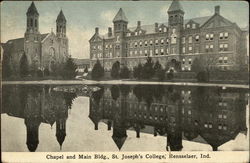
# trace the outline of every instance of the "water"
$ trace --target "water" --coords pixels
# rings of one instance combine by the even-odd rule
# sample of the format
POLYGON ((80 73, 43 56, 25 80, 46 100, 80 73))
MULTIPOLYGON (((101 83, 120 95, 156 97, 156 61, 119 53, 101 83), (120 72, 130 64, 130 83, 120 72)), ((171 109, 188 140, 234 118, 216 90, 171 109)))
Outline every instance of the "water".
POLYGON ((101 89, 93 93, 87 93, 81 89, 75 90, 81 86, 73 86, 67 91, 54 91, 57 86, 43 85, 3 85, 3 91, 1 115, 1 145, 2 151, 11 152, 18 152, 35 151, 37 152, 70 151, 164 151, 168 150, 175 151, 210 151, 214 150, 229 151, 245 151, 249 150, 248 142, 249 126, 249 110, 247 90, 239 89, 224 89, 217 87, 194 87, 151 85, 98 85, 101 89))

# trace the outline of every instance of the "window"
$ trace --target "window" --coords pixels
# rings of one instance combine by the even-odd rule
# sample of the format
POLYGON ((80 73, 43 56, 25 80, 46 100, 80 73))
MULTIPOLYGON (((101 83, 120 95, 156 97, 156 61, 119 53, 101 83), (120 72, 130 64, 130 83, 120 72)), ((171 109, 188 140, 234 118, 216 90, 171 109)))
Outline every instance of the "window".
POLYGON ((140 41, 139 45, 142 46, 142 41, 140 41))
POLYGON ((185 37, 182 37, 182 42, 184 45, 185 41, 185 37))
POLYGON ((185 64, 185 59, 183 57, 182 64, 185 64))
POLYGON ((192 43, 192 36, 189 36, 189 43, 192 43))
POLYGON ((151 39, 150 41, 150 45, 152 46, 153 45, 153 41, 151 39))
POLYGON ((192 46, 189 46, 189 51, 192 51, 192 46))
POLYGON ((131 55, 129 56, 132 56, 133 52, 131 50, 129 54, 131 55))
POLYGON ((137 47, 137 42, 135 42, 135 47, 137 47))
POLYGON ((223 51, 223 49, 224 45, 222 44, 219 45, 219 50, 222 51, 223 51))
POLYGON ((167 47, 166 51, 167 55, 169 53, 169 49, 167 47))
POLYGON ((153 51, 151 49, 150 51, 150 56, 152 56, 153 55, 153 51))
POLYGON ((147 56, 148 52, 149 51, 145 50, 145 56, 147 56))
POLYGON ((167 39, 166 42, 167 46, 169 42, 169 39, 167 39))
POLYGON ((192 64, 192 60, 193 59, 189 58, 189 64, 192 64))
POLYGON ((136 37, 138 34, 136 31, 135 33, 136 37))
POLYGON ((198 43, 199 39, 199 35, 196 35, 195 39, 198 43))
POLYGON ((206 52, 210 51, 209 50, 209 45, 206 45, 205 48, 206 52))
POLYGON ((196 28, 196 24, 192 24, 192 28, 195 29, 196 28))
POLYGON ((143 32, 140 30, 139 33, 140 34, 143 32))
POLYGON ((136 49, 134 53, 135 53, 136 56, 137 54, 137 50, 136 49))
POLYGON ((183 53, 185 53, 185 47, 183 47, 182 50, 183 53))
POLYGON ((213 50, 213 45, 211 43, 210 48, 211 53, 213 50))
POLYGON ((162 32, 162 28, 159 28, 159 32, 162 32))
POLYGON ((214 34, 210 34, 210 40, 213 40, 214 34))
POLYGON ((142 55, 142 50, 141 51, 140 49, 139 54, 142 55))
POLYGON ((225 32, 224 34, 224 38, 227 39, 228 37, 228 32, 225 32))
POLYGON ((187 24, 187 28, 190 28, 190 24, 187 24))
POLYGON ((221 60, 223 60, 222 57, 219 57, 219 62, 221 65, 223 61, 221 60))
POLYGON ((228 44, 224 44, 224 51, 228 51, 228 44))
POLYGON ((132 34, 128 33, 127 32, 127 36, 130 36, 132 34))
POLYGON ((155 49, 155 55, 158 55, 158 49, 155 49))
POLYGON ((228 63, 228 57, 224 57, 224 62, 225 64, 228 63))
POLYGON ((206 34, 206 40, 209 40, 209 34, 206 34))
POLYGON ((161 49, 161 55, 164 55, 164 49, 161 49))
POLYGON ((161 39, 161 44, 164 44, 164 39, 161 39))
POLYGON ((155 44, 158 45, 158 40, 155 40, 155 44))
POLYGON ((164 32, 167 32, 167 28, 165 26, 164 28, 164 32))
POLYGON ((219 35, 219 38, 222 39, 223 39, 223 35, 222 31, 219 35))
POLYGON ((35 27, 37 27, 37 19, 35 19, 35 27))
POLYGON ((146 40, 145 42, 145 46, 147 46, 148 42, 146 40))

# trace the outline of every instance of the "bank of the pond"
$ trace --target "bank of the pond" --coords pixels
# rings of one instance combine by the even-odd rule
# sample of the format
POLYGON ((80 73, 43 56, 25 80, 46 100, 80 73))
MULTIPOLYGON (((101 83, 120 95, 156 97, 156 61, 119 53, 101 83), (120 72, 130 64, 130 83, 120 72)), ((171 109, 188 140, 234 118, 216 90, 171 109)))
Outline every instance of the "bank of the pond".
POLYGON ((44 80, 40 81, 2 81, 2 84, 6 85, 25 84, 31 84, 37 85, 41 84, 58 85, 66 85, 85 84, 89 85, 98 84, 117 84, 136 85, 140 84, 143 85, 167 85, 186 86, 212 86, 221 87, 240 88, 249 89, 249 85, 245 84, 235 84, 215 83, 207 83, 187 82, 167 82, 147 81, 141 81, 121 80, 113 80, 103 81, 85 80, 44 80))

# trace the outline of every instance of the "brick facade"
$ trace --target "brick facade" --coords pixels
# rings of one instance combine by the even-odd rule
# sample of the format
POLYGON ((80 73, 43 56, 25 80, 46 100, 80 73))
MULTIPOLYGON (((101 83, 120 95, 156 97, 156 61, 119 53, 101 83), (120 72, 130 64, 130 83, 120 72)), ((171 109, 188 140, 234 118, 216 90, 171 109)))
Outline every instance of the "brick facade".
POLYGON ((108 33, 104 35, 99 34, 99 30, 97 27, 95 33, 90 40, 90 67, 92 68, 98 58, 106 71, 110 71, 114 62, 119 61, 122 65, 126 65, 131 70, 140 63, 144 63, 149 55, 154 61, 159 61, 164 68, 167 63, 173 61, 173 60, 181 62, 182 71, 190 71, 194 59, 198 57, 206 57, 210 58, 211 64, 214 67, 221 70, 238 70, 243 63, 248 64, 244 61, 247 57, 246 36, 246 32, 242 31, 238 26, 220 15, 220 6, 215 6, 215 13, 211 16, 194 18, 192 19, 184 19, 184 11, 179 1, 173 1, 168 11, 168 23, 156 23, 152 25, 142 25, 139 20, 136 27, 128 28, 128 21, 122 9, 120 9, 113 21, 114 27, 114 32, 111 27, 108 29, 108 33))

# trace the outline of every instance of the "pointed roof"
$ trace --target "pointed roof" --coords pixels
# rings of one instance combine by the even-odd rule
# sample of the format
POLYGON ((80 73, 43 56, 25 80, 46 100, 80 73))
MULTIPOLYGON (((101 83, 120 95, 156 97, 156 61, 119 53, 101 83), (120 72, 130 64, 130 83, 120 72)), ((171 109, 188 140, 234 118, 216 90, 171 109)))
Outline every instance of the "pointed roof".
POLYGON ((128 20, 125 15, 124 11, 123 11, 121 7, 113 20, 113 22, 119 21, 123 21, 128 22, 128 20))
POLYGON ((183 11, 184 13, 184 10, 182 6, 178 0, 173 0, 173 3, 172 1, 170 8, 169 6, 168 12, 177 11, 183 11))
POLYGON ((57 17, 56 21, 58 22, 59 21, 63 22, 64 20, 66 23, 66 19, 64 15, 62 10, 61 10, 57 17))
POLYGON ((39 14, 33 1, 32 2, 30 6, 27 11, 26 15, 36 15, 34 14, 38 15, 39 15, 39 14))
POLYGON ((119 150, 121 149, 123 145, 126 140, 127 136, 122 137, 118 137, 112 136, 112 138, 119 150))

